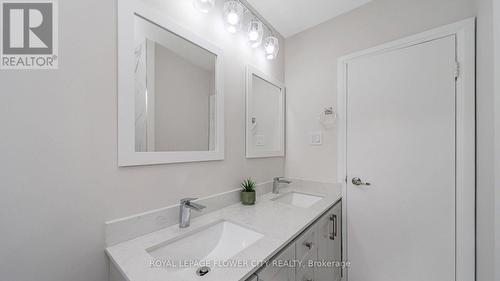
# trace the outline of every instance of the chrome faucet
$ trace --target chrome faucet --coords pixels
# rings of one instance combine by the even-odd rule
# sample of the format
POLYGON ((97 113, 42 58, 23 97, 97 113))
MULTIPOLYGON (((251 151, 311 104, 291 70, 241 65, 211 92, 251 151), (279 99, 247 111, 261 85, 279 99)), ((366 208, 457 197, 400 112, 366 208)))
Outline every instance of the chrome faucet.
POLYGON ((186 228, 190 226, 191 213, 191 209, 193 209, 197 211, 201 211, 203 209, 207 207, 200 204, 190 202, 195 200, 199 198, 186 198, 180 200, 179 224, 180 229, 181 228, 186 228))
POLYGON ((275 177, 273 180, 273 188, 272 192, 275 194, 279 194, 279 185, 280 183, 284 183, 289 184, 293 182, 288 180, 283 179, 283 177, 275 177))

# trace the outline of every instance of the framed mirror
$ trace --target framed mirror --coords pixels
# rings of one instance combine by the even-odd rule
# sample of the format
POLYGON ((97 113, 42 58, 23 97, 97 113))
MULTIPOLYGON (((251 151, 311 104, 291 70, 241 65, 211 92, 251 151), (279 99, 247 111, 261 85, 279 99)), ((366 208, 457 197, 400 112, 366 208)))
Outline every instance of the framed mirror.
POLYGON ((283 157, 285 153, 285 89, 283 84, 277 80, 263 73, 254 67, 247 65, 246 75, 246 158, 253 158, 276 157, 283 157))
POLYGON ((120 0, 118 4, 119 15, 118 36, 119 63, 118 68, 118 126, 119 166, 145 165, 220 160, 224 160, 224 98, 222 82, 222 51, 210 43, 168 20, 154 9, 137 0, 120 0))

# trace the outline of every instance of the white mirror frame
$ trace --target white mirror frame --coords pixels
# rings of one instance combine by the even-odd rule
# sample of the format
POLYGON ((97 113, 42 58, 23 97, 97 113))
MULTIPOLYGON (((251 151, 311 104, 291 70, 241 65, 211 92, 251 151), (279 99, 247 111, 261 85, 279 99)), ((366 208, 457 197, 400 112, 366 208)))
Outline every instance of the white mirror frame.
POLYGON ((246 127, 246 157, 249 158, 285 157, 285 85, 278 80, 262 72, 255 67, 247 65, 246 70, 246 108, 245 121, 246 127), (253 151, 249 148, 252 141, 252 135, 250 125, 252 121, 249 113, 252 112, 251 96, 253 92, 253 76, 256 76, 279 88, 281 92, 280 101, 280 111, 279 113, 281 117, 280 126, 281 137, 280 142, 280 149, 275 151, 253 151))
POLYGON ((154 8, 145 5, 138 0, 119 0, 118 5, 118 166, 152 165, 161 164, 208 161, 224 160, 224 103, 223 80, 223 61, 222 50, 214 45, 180 26, 172 22, 154 8), (171 32, 199 46, 216 55, 215 78, 216 101, 215 106, 215 122, 216 126, 215 149, 211 151, 176 151, 154 152, 135 152, 135 129, 134 114, 135 110, 134 95, 134 15, 140 15, 171 32))

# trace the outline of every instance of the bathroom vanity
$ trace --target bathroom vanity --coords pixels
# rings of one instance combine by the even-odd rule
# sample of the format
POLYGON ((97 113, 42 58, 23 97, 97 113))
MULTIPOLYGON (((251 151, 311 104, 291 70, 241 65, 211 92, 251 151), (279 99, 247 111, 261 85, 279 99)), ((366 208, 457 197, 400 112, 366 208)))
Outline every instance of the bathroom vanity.
POLYGON ((314 281, 330 280, 337 281, 342 279, 342 245, 341 222, 341 202, 338 202, 328 211, 324 214, 314 223, 294 240, 285 247, 285 249, 268 262, 264 267, 251 277, 248 281, 258 281, 262 280, 269 281, 314 281))
MULTIPOLYGON (((281 189, 280 194, 262 193, 257 199, 257 204, 253 206, 245 206, 240 203, 230 205, 199 216, 192 219, 190 228, 181 228, 175 224, 155 232, 107 247, 106 252, 110 260, 110 281, 198 280, 217 281, 261 280, 270 281, 306 281, 310 280, 323 281, 341 280, 342 244, 342 207, 340 185, 318 183, 295 180, 290 186, 281 189)), ((141 221, 140 216, 132 220, 141 221)))

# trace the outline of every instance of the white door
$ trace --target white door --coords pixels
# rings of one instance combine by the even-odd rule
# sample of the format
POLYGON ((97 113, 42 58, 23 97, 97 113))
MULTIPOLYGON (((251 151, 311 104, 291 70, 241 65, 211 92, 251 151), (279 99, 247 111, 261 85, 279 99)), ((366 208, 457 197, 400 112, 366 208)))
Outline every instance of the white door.
POLYGON ((455 281, 455 172, 456 158, 455 153, 456 131, 455 107, 456 99, 456 36, 449 36, 412 46, 357 58, 347 63, 347 125, 346 129, 347 157, 347 248, 350 265, 348 276, 349 281, 455 281), (372 185, 353 185, 353 178, 357 178, 372 185))

